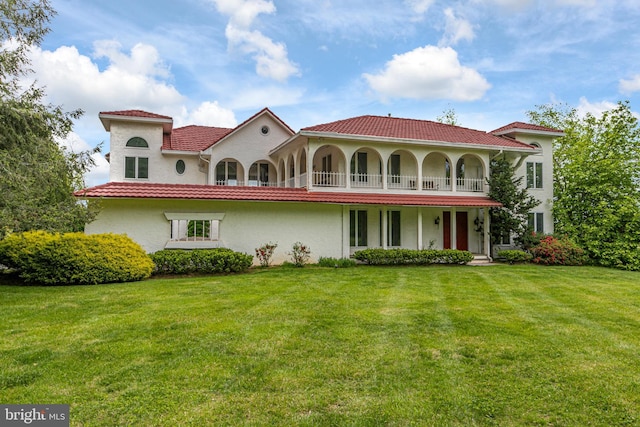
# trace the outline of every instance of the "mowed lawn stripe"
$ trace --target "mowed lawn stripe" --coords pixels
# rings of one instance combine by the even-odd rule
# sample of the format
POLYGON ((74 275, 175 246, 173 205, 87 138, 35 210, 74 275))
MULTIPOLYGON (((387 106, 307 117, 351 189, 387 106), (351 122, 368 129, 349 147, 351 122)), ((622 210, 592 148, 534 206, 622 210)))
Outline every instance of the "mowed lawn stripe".
POLYGON ((73 425, 619 425, 635 425, 640 418, 638 307, 640 303, 638 274, 595 268, 547 268, 536 266, 377 268, 329 269, 310 267, 302 269, 272 268, 243 275, 151 280, 143 283, 61 288, 0 286, 3 317, 0 328, 0 401, 71 403, 73 425))

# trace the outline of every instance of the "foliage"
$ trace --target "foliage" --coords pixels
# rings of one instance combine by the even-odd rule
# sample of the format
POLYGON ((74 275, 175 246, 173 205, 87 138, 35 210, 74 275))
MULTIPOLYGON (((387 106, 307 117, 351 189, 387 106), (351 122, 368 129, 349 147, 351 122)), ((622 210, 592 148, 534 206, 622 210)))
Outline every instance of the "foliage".
POLYGON ((277 248, 277 244, 269 242, 255 249, 255 253, 262 267, 267 267, 270 265, 271 259, 276 248, 277 248))
POLYGON ((237 273, 246 271, 252 265, 252 256, 241 253, 225 248, 216 248, 214 249, 176 250, 162 250, 150 255, 155 265, 153 272, 155 274, 182 274, 205 273, 237 273))
POLYGON ((460 126, 460 123, 459 123, 457 114, 454 108, 450 107, 442 112, 442 115, 438 116, 435 121, 445 124, 456 126, 460 126))
POLYGON ((502 250, 497 253, 498 258, 503 259, 510 264, 523 263, 528 262, 532 259, 532 255, 526 251, 520 250, 502 250))
POLYGON ((187 237, 210 237, 211 220, 190 220, 187 225, 187 237))
POLYGON ((490 178, 486 179, 489 186, 489 197, 503 204, 500 208, 490 208, 489 213, 491 219, 490 224, 490 232, 492 244, 499 244, 504 236, 515 235, 518 240, 527 233, 528 221, 528 215, 540 202, 530 195, 522 184, 523 176, 518 177, 515 172, 515 168, 504 156, 490 160, 490 178))
POLYGON ((559 239, 553 236, 545 236, 540 240, 539 244, 533 247, 529 250, 531 254, 533 263, 545 265, 561 265, 570 266, 583 265, 587 260, 584 251, 567 237, 559 239))
POLYGON ((291 254, 293 264, 298 267, 303 267, 308 261, 310 257, 311 252, 309 247, 305 245, 300 242, 297 242, 293 245, 291 254))
POLYGON ((7 230, 22 231, 37 229, 52 231, 79 231, 95 216, 97 208, 89 203, 78 203, 72 193, 84 186, 83 176, 94 164, 91 155, 99 151, 99 147, 91 151, 76 153, 69 152, 58 144, 71 133, 74 120, 82 115, 81 109, 66 113, 61 107, 44 103, 44 92, 34 84, 25 89, 19 83, 29 72, 28 50, 38 45, 49 30, 47 24, 55 12, 46 0, 13 0, 0 2, 0 42, 4 46, 0 52, 0 115, 2 122, 0 129, 0 222, 4 226, 0 231, 0 239, 7 230))
POLYGON ((134 281, 145 279, 151 274, 153 264, 148 256, 139 245, 126 236, 113 234, 104 234, 86 235, 82 233, 51 233, 39 231, 10 234, 0 241, 0 262, 18 271, 20 276, 27 283, 53 285, 95 284, 104 283, 134 281))
POLYGON ((356 267, 356 263, 353 259, 347 258, 339 258, 339 259, 331 257, 320 257, 317 264, 321 267, 344 268, 356 267))
POLYGON ((588 113, 582 118, 575 109, 556 105, 539 106, 537 110, 528 113, 533 122, 541 125, 564 130, 565 135, 554 142, 554 216, 556 232, 567 235, 583 248, 591 259, 604 266, 640 270, 640 171, 640 128, 628 102, 619 102, 616 107, 598 117, 588 113))
POLYGON ((415 250, 407 249, 391 249, 372 248, 354 252, 354 258, 371 265, 417 265, 440 264, 465 264, 473 260, 473 253, 466 251, 451 249, 438 250, 432 249, 415 250))

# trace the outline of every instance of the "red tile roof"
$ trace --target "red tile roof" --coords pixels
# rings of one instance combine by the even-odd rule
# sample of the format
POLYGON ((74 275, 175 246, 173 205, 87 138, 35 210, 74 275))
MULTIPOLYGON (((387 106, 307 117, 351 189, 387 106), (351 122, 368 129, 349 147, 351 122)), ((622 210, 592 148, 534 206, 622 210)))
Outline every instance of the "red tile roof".
POLYGON ((241 187, 197 185, 163 184, 127 182, 112 182, 76 192, 75 196, 81 198, 132 198, 157 199, 225 200, 322 203, 347 204, 391 205, 398 206, 456 206, 479 207, 497 207, 502 205, 485 195, 469 196, 439 195, 360 193, 318 191, 310 192, 303 188, 255 187, 241 187))
POLYGON ((198 152, 207 148, 214 144, 233 131, 233 129, 191 125, 174 129, 170 135, 165 135, 162 148, 164 150, 191 151, 198 152))
POLYGON ((560 130, 559 130, 542 126, 528 123, 520 122, 515 122, 508 124, 489 133, 493 134, 502 134, 507 133, 511 130, 528 130, 541 132, 564 133, 560 130))
POLYGON ((319 125, 303 128, 301 132, 313 132, 357 136, 381 137, 385 138, 411 140, 444 142, 483 145, 501 147, 509 147, 521 149, 533 149, 531 146, 511 139, 503 138, 481 131, 431 121, 380 116, 366 115, 319 125))
POLYGON ((120 111, 101 112, 98 114, 103 115, 111 115, 120 116, 135 117, 148 118, 167 119, 172 120, 172 117, 148 112, 141 110, 124 110, 120 111))

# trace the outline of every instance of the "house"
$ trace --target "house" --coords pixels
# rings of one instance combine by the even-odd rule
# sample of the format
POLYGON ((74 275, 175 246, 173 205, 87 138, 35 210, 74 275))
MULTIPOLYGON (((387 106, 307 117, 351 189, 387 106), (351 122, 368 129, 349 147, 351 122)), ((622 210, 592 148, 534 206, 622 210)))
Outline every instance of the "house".
POLYGON ((563 134, 553 129, 516 122, 489 133, 430 121, 381 116, 361 116, 304 128, 296 132, 266 107, 233 129, 199 126, 173 127, 172 117, 136 110, 101 112, 99 118, 110 135, 110 182, 76 193, 77 197, 101 200, 102 212, 86 228, 86 233, 126 233, 151 253, 166 248, 200 248, 225 247, 252 254, 257 246, 270 242, 279 244, 273 259, 277 263, 286 260, 293 244, 299 241, 311 247, 312 257, 348 257, 356 250, 373 247, 392 248, 458 248, 488 257, 490 253, 488 209, 501 205, 487 196, 490 159, 503 155, 516 164, 532 194, 542 202, 531 216, 531 224, 537 231, 552 232, 551 202, 553 193, 552 139, 563 134))

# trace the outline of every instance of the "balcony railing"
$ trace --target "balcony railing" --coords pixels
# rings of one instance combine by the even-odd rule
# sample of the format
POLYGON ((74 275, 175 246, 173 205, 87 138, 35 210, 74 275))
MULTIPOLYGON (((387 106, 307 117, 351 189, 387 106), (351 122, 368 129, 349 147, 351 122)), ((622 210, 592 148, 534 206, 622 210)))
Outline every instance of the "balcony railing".
POLYGON ((338 172, 313 172, 313 185, 319 187, 345 187, 345 174, 338 172))
POLYGON ((422 190, 439 191, 451 191, 451 179, 448 177, 423 177, 422 182, 422 190))
POLYGON ((417 188, 416 186, 417 176, 389 175, 387 178, 387 187, 391 189, 399 189, 414 190, 417 188))
POLYGON ((456 182, 458 183, 456 187, 457 191, 480 192, 484 191, 483 184, 483 179, 461 178, 457 178, 456 182))
POLYGON ((216 180, 216 185, 227 186, 243 186, 244 182, 240 180, 234 179, 228 179, 224 180, 216 180))
POLYGON ((258 186, 273 187, 277 187, 277 182, 263 181, 249 179, 248 182, 248 186, 254 187, 258 186))
POLYGON ((350 173, 351 185, 352 188, 382 188, 382 175, 376 174, 370 174, 352 173, 351 175, 350 173))

